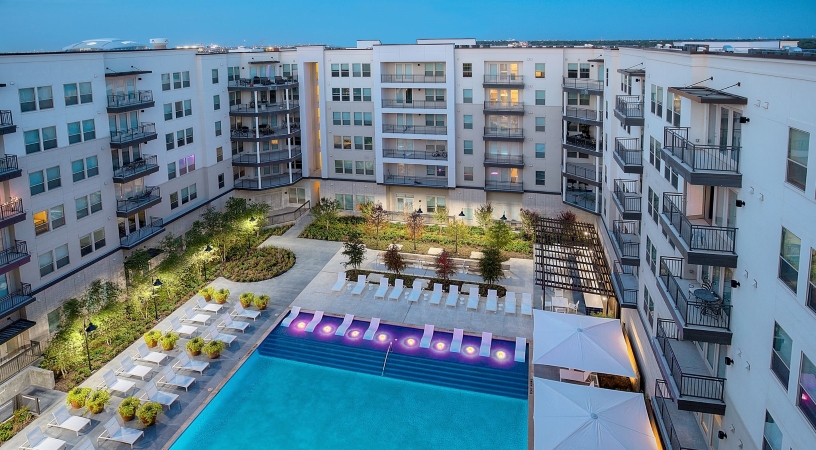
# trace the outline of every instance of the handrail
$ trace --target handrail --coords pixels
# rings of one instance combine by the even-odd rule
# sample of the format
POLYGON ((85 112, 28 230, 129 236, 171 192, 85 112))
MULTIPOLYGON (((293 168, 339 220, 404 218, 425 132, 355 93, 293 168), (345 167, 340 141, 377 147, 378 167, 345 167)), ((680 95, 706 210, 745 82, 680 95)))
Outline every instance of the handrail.
POLYGON ((601 176, 599 171, 596 171, 595 166, 587 167, 583 166, 573 163, 565 163, 564 172, 568 174, 573 175, 589 180, 596 182, 599 181, 601 176))
POLYGON ((153 94, 151 90, 140 90, 129 93, 122 93, 107 95, 107 106, 110 108, 122 107, 147 103, 154 102, 153 94))
POLYGON ((307 199, 305 203, 300 205, 296 210, 291 212, 268 216, 269 224, 274 225, 289 222, 294 222, 305 214, 310 210, 310 201, 307 199), (291 219, 286 219, 291 215, 291 219))
POLYGON ((623 235, 629 234, 637 236, 638 235, 639 221, 623 221, 617 220, 613 222, 613 234, 622 254, 621 254, 622 257, 637 258, 639 257, 639 247, 640 243, 639 239, 629 242, 625 241, 623 235))
POLYGON ((442 83, 446 82, 446 78, 445 75, 439 76, 404 74, 381 74, 381 82, 386 83, 442 83))
POLYGON ((140 123, 139 126, 125 130, 121 130, 111 131, 110 139, 112 143, 118 143, 120 144, 156 134, 156 130, 155 123, 140 123))
POLYGON ((623 208, 624 212, 641 212, 641 195, 639 191, 639 184, 638 180, 634 180, 614 179, 614 195, 623 208))
POLYGON ((444 109, 448 106, 446 101, 438 101, 416 100, 406 101, 408 100, 386 99, 382 99, 382 108, 399 108, 430 109, 444 109))
POLYGON ((625 165, 638 166, 642 166, 642 152, 640 144, 640 138, 616 138, 615 143, 615 152, 623 161, 625 165))
POLYGON ((517 138, 522 139, 524 138, 524 132, 523 128, 513 128, 493 127, 489 126, 484 128, 484 136, 489 137, 517 138))
POLYGON ((40 357, 41 353, 40 342, 31 340, 29 346, 14 356, 4 361, 0 362, 0 383, 3 383, 14 376, 33 363, 40 357))
POLYGON ((407 176, 387 175, 384 182, 386 184, 412 186, 447 187, 448 183, 447 177, 425 177, 407 176))
POLYGON ((384 370, 387 363, 387 360, 391 350, 392 349, 393 341, 391 341, 387 350, 384 360, 382 368, 381 375, 382 377, 384 374, 384 370))
POLYGON ((524 106, 524 102, 520 102, 493 100, 494 101, 487 100, 489 101, 484 101, 484 110, 503 110, 514 111, 523 110, 524 106))
POLYGON ((485 190, 503 191, 512 192, 523 192, 523 184, 521 181, 515 182, 505 181, 485 180, 485 190))
POLYGON ((150 217, 150 221, 149 224, 129 234, 120 237, 120 245, 132 245, 137 242, 141 241, 150 236, 158 232, 163 226, 163 218, 150 217))
POLYGON ((255 128, 243 127, 240 129, 232 129, 230 132, 230 138, 246 138, 250 139, 255 138, 269 138, 269 140, 277 138, 285 138, 300 131, 299 123, 291 123, 289 127, 285 126, 272 128, 268 127, 263 127, 255 128))
POLYGON ((382 124, 382 131, 385 133, 395 133, 416 134, 420 134, 443 135, 447 134, 447 126, 437 126, 415 125, 382 124))
POLYGON ((600 80, 596 80, 584 78, 575 78, 563 77, 562 87, 567 88, 598 91, 603 91, 604 87, 604 82, 600 80))
POLYGON ((119 167, 114 170, 113 178, 125 178, 154 168, 158 168, 157 155, 145 155, 141 158, 119 167))
POLYGON ((0 126, 10 126, 14 125, 13 123, 11 110, 0 110, 0 126))
POLYGON ((235 112, 239 113, 243 112, 250 113, 270 113, 295 109, 299 107, 299 101, 291 100, 287 103, 283 102, 270 103, 266 102, 258 102, 257 107, 251 103, 249 104, 238 104, 230 106, 230 112, 235 112))
POLYGON ((567 144, 584 149, 595 152, 603 151, 603 141, 598 141, 593 138, 588 138, 578 135, 576 136, 566 136, 565 140, 566 144, 567 144))
POLYGON ((4 204, 0 205, 0 220, 4 220, 17 215, 26 213, 23 207, 22 199, 18 197, 14 197, 4 204))
POLYGON ((616 98, 616 102, 615 109, 628 118, 644 118, 644 101, 640 96, 618 95, 616 98))
POLYGON ((593 109, 573 107, 574 106, 566 106, 564 112, 564 116, 569 117, 594 121, 602 122, 601 114, 602 116, 602 111, 597 111, 593 109))
POLYGON ((15 240, 13 245, 1 251, 0 252, 0 267, 8 265, 21 259, 29 255, 26 241, 19 240, 15 240))
POLYGON ((448 151, 437 151, 398 149, 382 149, 383 157, 388 158, 413 159, 440 160, 446 160, 448 156, 448 151))
POLYGON ((690 300, 687 295, 688 290, 682 287, 676 278, 676 274, 683 274, 682 266, 683 260, 678 258, 661 257, 658 277, 663 283, 669 297, 673 302, 684 322, 688 325, 709 327, 723 329, 730 329, 730 318, 732 305, 726 304, 711 305, 699 300, 690 300), (719 312, 710 310, 712 307, 719 308, 719 312))
POLYGON ((256 77, 250 78, 239 78, 228 82, 228 87, 248 87, 263 86, 263 87, 284 85, 291 84, 298 84, 298 78, 294 76, 287 77, 275 76, 272 80, 268 77, 256 77))
POLYGON ((266 189, 289 185, 303 178, 302 170, 294 170, 291 172, 278 175, 272 176, 262 176, 260 181, 256 178, 243 178, 235 181, 234 187, 240 189, 249 189, 253 190, 266 189), (292 177, 291 182, 289 176, 291 173, 292 177))
POLYGON ((117 199, 117 211, 124 212, 128 212, 142 205, 161 198, 160 195, 160 188, 157 186, 145 186, 142 192, 127 198, 117 199))
POLYGON ((509 155, 497 154, 485 153, 484 162, 488 164, 512 164, 519 165, 524 164, 523 155, 509 155))
POLYGON ((684 374, 668 340, 671 339, 677 340, 677 331, 674 327, 674 333, 664 328, 667 326, 675 326, 673 321, 666 319, 658 319, 656 339, 669 366, 670 374, 677 385, 681 396, 687 396, 703 398, 720 401, 723 401, 725 378, 704 375, 690 374, 684 374))
POLYGON ((693 170, 699 170, 739 173, 740 146, 734 146, 707 144, 703 145, 692 143, 689 138, 689 127, 664 127, 664 150, 679 159, 693 170))
POLYGON ((625 275, 623 274, 636 276, 636 272, 632 266, 626 265, 626 270, 620 262, 616 260, 613 264, 614 267, 613 274, 617 283, 623 294, 622 298, 620 299, 622 304, 633 305, 637 305, 638 289, 628 289, 624 287, 621 275, 625 275))
POLYGON ((7 154, 0 157, 0 173, 15 170, 19 170, 18 160, 16 155, 11 155, 7 154))
POLYGON ((669 436, 669 441, 671 450, 705 450, 682 446, 673 423, 667 404, 668 401, 673 401, 668 391, 668 388, 665 381, 661 379, 655 379, 655 394, 653 398, 658 407, 658 412, 663 422, 669 436))
POLYGON ((276 161, 282 161, 296 158, 302 155, 302 151, 301 146, 297 145, 291 147, 291 157, 288 149, 268 151, 262 151, 258 153, 253 152, 239 153, 233 157, 233 163, 268 163, 276 161))
POLYGON ((678 233, 682 240, 688 245, 690 250, 699 250, 731 253, 735 253, 735 237, 737 228, 700 225, 693 225, 687 217, 685 213, 686 198, 684 194, 675 194, 666 192, 663 198, 662 213, 678 233))
POLYGON ((0 298, 0 314, 6 314, 29 300, 31 293, 31 285, 27 283, 21 283, 21 288, 13 292, 11 292, 0 298))
POLYGON ((491 83, 512 85, 516 85, 518 84, 523 85, 524 81, 523 79, 523 75, 511 74, 487 74, 489 75, 484 75, 484 79, 483 83, 491 83))

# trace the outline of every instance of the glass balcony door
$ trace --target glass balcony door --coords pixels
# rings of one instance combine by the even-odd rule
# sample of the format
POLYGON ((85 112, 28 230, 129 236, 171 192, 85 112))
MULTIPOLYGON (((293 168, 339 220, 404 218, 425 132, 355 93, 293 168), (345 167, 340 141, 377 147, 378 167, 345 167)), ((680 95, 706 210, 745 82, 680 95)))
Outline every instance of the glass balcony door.
POLYGON ((520 122, 519 117, 515 116, 488 116, 488 128, 492 131, 506 131, 510 129, 516 129, 520 128, 520 122))

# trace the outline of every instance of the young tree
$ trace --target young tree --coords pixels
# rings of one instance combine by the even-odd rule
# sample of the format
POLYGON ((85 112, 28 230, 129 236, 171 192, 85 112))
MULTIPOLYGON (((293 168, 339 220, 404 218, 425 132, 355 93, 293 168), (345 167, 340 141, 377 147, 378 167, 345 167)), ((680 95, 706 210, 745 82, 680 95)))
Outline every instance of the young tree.
POLYGON ((347 262, 341 263, 346 267, 350 266, 354 269, 359 269, 359 268, 363 262, 365 255, 365 245, 362 240, 359 233, 356 231, 349 232, 348 241, 344 243, 344 249, 341 253, 348 258, 347 262))
POLYGON ((522 233, 524 238, 529 240, 533 240, 535 236, 535 225, 539 218, 540 218, 540 214, 534 211, 527 209, 521 209, 520 214, 522 225, 522 233))
POLYGON ((488 284, 494 284, 504 277, 504 273, 501 265, 502 261, 500 250, 492 247, 488 247, 483 250, 483 256, 479 261, 479 268, 484 282, 488 284))
POLYGON ((477 223, 481 227, 486 231, 491 222, 492 222, 493 208, 491 203, 487 203, 478 207, 475 213, 477 223))
POLYGON ((443 250, 444 251, 435 258, 436 273, 438 277, 446 281, 448 281, 451 275, 456 274, 455 264, 451 256, 447 251, 443 250))
POLYGON ((311 213, 317 223, 325 224, 327 231, 330 225, 337 217, 341 208, 340 202, 326 197, 323 197, 315 206, 311 208, 311 213))
POLYGON ((512 241, 513 237, 513 232, 509 226, 503 221, 496 221, 486 230, 486 239, 488 246, 500 250, 512 241))
POLYGON ((433 216, 435 221, 440 228, 444 225, 448 223, 448 219, 449 219, 446 207, 442 206, 437 206, 434 212, 433 216))
POLYGON ((453 221, 449 223, 447 230, 449 235, 453 237, 455 246, 454 255, 458 255, 458 245, 459 241, 466 237, 469 232, 469 228, 463 221, 454 219, 453 221))
POLYGON ((406 227, 411 238, 414 244, 414 251, 416 251, 416 241, 421 238, 423 233, 425 224, 424 219, 422 215, 415 211, 409 214, 406 218, 406 227))
POLYGON ((395 275, 399 275, 400 272, 404 271, 407 265, 404 259, 400 253, 396 245, 390 245, 386 251, 384 255, 384 262, 387 269, 395 273, 395 275))
POLYGON ((366 217, 367 224, 370 228, 374 230, 375 234, 375 239, 379 242, 379 233, 382 228, 387 224, 388 220, 388 215, 382 206, 382 204, 378 202, 372 206, 367 218, 366 217))
POLYGON ((362 218, 368 222, 373 209, 374 209, 375 205, 372 201, 366 201, 358 204, 357 208, 360 212, 362 218))

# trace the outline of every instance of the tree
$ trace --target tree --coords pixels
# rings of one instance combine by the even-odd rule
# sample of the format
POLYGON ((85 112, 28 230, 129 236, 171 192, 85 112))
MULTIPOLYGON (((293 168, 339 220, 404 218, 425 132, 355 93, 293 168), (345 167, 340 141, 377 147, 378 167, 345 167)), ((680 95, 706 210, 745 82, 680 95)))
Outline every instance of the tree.
POLYGON ((436 275, 443 280, 448 281, 451 275, 456 274, 455 264, 451 256, 447 251, 443 250, 441 254, 437 255, 435 259, 436 275))
POLYGON ((423 216, 417 212, 414 211, 407 215, 406 220, 406 227, 411 238, 414 244, 414 251, 416 251, 416 241, 421 238, 424 230, 425 221, 423 216))
POLYGON ((364 201, 366 202, 359 203, 357 207, 361 214, 361 217, 367 221, 369 218, 375 206, 374 202, 368 201, 364 201))
POLYGON ((354 269, 359 269, 364 259, 366 250, 365 245, 362 240, 358 231, 349 232, 348 241, 344 243, 344 249, 341 253, 348 258, 347 262, 341 263, 346 267, 350 266, 354 269))
POLYGON ((478 263, 481 275, 485 283, 490 284, 494 284, 499 280, 504 278, 504 272, 501 265, 502 263, 501 252, 497 249, 492 247, 488 247, 483 250, 483 256, 478 263))
POLYGON ((522 234, 525 239, 532 240, 534 239, 536 222, 540 219, 540 214, 534 211, 527 209, 521 209, 520 214, 522 225, 522 234))
POLYGON ((493 212, 493 208, 491 203, 487 203, 478 207, 475 213, 477 223, 481 227, 486 231, 488 227, 492 221, 493 212))
POLYGON ((374 230, 375 234, 375 239, 379 242, 379 233, 381 229, 387 223, 388 219, 387 212, 383 209, 382 204, 378 202, 372 206, 370 210, 366 219, 367 223, 370 228, 374 230))
POLYGON ((449 216, 448 218, 447 210, 445 206, 437 206, 433 214, 434 219, 439 227, 448 223, 449 216))
POLYGON ((512 241, 513 237, 513 232, 509 226, 503 221, 496 221, 486 230, 486 239, 488 246, 500 250, 512 241))
POLYGON ((400 272, 404 271, 407 266, 406 262, 402 256, 399 252, 397 246, 392 244, 386 251, 384 255, 384 261, 385 265, 388 270, 393 272, 398 276, 400 272))
POLYGON ((324 197, 311 209, 311 213, 314 218, 315 222, 325 224, 327 231, 330 225, 337 217, 341 208, 340 203, 336 200, 324 197))
POLYGON ((449 235, 453 236, 455 247, 454 254, 458 256, 458 245, 459 241, 465 237, 469 232, 469 228, 463 221, 454 219, 452 222, 450 222, 447 229, 449 235))

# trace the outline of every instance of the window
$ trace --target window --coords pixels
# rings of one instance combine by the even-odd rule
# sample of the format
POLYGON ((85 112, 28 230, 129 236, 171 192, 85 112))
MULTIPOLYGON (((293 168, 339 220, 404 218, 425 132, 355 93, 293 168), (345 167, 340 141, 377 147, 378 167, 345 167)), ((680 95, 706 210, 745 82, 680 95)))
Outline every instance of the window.
POLYGON ((472 166, 465 166, 464 169, 464 180, 467 181, 473 181, 474 175, 473 177, 474 171, 472 166))
POLYGON ((190 201, 192 201, 196 199, 197 197, 197 188, 196 184, 193 184, 189 186, 189 191, 190 201))
POLYGON ((220 95, 214 95, 213 98, 213 104, 214 110, 220 110, 220 95))
POLYGON ((45 127, 41 129, 42 135, 42 146, 43 150, 47 150, 55 148, 58 146, 57 143, 56 129, 55 125, 50 127, 45 127))
MULTIPOLYGON (((47 314, 47 317, 49 329, 48 328, 49 335, 57 332, 61 323, 61 307, 58 307, 47 314)), ((4 279, 2 283, 7 283, 4 279)))
POLYGON ((675 126, 680 126, 681 104, 681 97, 670 92, 667 95, 666 121, 671 124, 675 126))
POLYGON ((659 198, 657 194, 649 186, 647 194, 647 211, 652 217, 656 224, 658 222, 659 206, 659 198))
POLYGON ((105 238, 105 231, 103 227, 87 235, 80 237, 80 242, 81 256, 85 256, 93 252, 102 248, 106 245, 105 238))
POLYGON ((360 112, 355 112, 354 115, 354 125, 358 126, 362 126, 362 113, 360 112))
POLYGON ((365 173, 365 161, 355 161, 355 173, 360 175, 364 175, 365 173))
POLYGON ((340 92, 340 88, 332 88, 332 101, 341 101, 340 92))
POLYGON ((472 155, 473 153, 473 141, 471 140, 465 140, 463 143, 463 153, 466 155, 472 155))
POLYGON ((179 160, 178 162, 179 176, 184 175, 189 172, 195 171, 195 155, 190 155, 186 157, 179 160))
POLYGON ((240 77, 240 67, 229 67, 227 68, 228 76, 228 82, 238 80, 240 77))
POLYGON ((20 103, 21 112, 27 112, 37 110, 36 105, 35 88, 25 88, 23 89, 19 89, 18 92, 20 103))
POLYGON ((350 89, 348 88, 341 88, 341 100, 347 102, 351 100, 350 95, 350 89))
MULTIPOLYGON (((425 94, 425 98, 426 102, 431 102, 435 101, 444 102, 445 100, 445 89, 426 89, 425 94)), ((471 98, 472 96, 472 89, 471 91, 471 98)))
POLYGON ((54 250, 55 254, 56 264, 56 268, 59 269, 69 264, 68 244, 65 244, 59 247, 54 250))
POLYGON ((374 165, 373 161, 366 161, 365 164, 365 175, 374 175, 374 165))
POLYGON ((362 150, 363 148, 363 137, 361 136, 354 136, 354 149, 357 150, 362 150))
POLYGON ((659 172, 661 167, 662 162, 661 158, 662 144, 654 138, 650 136, 649 161, 659 172))
POLYGON ((537 185, 541 185, 541 186, 545 185, 545 171, 535 171, 535 184, 537 185))
POLYGON ((435 213, 438 209, 445 210, 446 208, 446 201, 445 197, 428 196, 426 197, 427 201, 426 203, 427 207, 427 213, 435 213))
POLYGON ((37 87, 38 106, 40 110, 53 108, 53 95, 51 86, 37 87))
POLYGON ((186 136, 186 143, 188 144, 192 144, 193 142, 193 128, 187 128, 185 132, 186 136))
POLYGON ((212 84, 218 84, 219 82, 219 73, 218 69, 213 69, 211 70, 212 84))
POLYGON ((179 206, 178 193, 179 192, 174 192, 170 194, 170 202, 171 210, 176 208, 179 206))
POLYGON ((189 187, 186 187, 181 189, 180 194, 181 192, 181 204, 185 204, 190 201, 189 200, 189 187))
POLYGON ((353 88, 352 93, 353 101, 362 101, 362 89, 360 88, 353 88))
POLYGON ((372 101, 371 92, 371 88, 364 88, 362 89, 363 93, 363 101, 372 101))
POLYGON ((778 323, 775 323, 771 357, 771 363, 770 368, 782 384, 787 391, 789 381, 792 350, 793 341, 790 337, 778 323))
POLYGON ((436 176, 443 177, 447 176, 447 167, 445 166, 428 165, 426 168, 426 174, 429 176, 436 176))
POLYGON ((473 129, 473 116, 471 115, 464 115, 463 120, 463 125, 464 129, 473 129))
POLYGON ((182 87, 181 82, 181 74, 178 72, 172 74, 173 76, 173 89, 179 89, 182 87))
POLYGON ((342 148, 346 150, 350 150, 352 148, 351 145, 351 140, 352 142, 351 136, 342 136, 342 148))
POLYGON ((331 76, 334 77, 339 77, 340 75, 340 73, 339 64, 331 64, 331 76))
POLYGON ((333 112, 333 116, 332 114, 333 120, 333 125, 341 125, 341 113, 339 112, 333 112))
POLYGON ((343 112, 341 113, 342 119, 342 125, 351 125, 351 113, 349 112, 343 112))
POLYGON ((579 78, 586 79, 590 78, 590 64, 588 63, 580 63, 579 68, 579 78))
POLYGON ((361 65, 360 63, 353 63, 352 66, 352 76, 355 77, 360 77, 362 76, 361 65))
POLYGON ((44 233, 55 229, 65 225, 64 205, 60 205, 32 214, 35 230, 35 235, 39 236, 44 233))
POLYGON ((177 147, 181 147, 185 145, 184 132, 183 130, 176 131, 176 135, 177 147))
POLYGON ((336 149, 342 149, 342 143, 343 139, 342 136, 335 135, 334 137, 333 135, 333 148, 336 149))
POLYGON ((816 386, 814 386, 813 381, 816 376, 816 366, 803 354, 800 369, 798 394, 797 397, 798 405, 800 409, 808 419, 812 426, 816 428, 816 386))
POLYGON ((98 175, 99 172, 98 167, 98 156, 92 156, 87 158, 74 161, 72 161, 72 169, 73 181, 76 182, 98 175))
POLYGON ((168 180, 174 179, 177 175, 176 170, 176 164, 175 162, 171 162, 167 164, 168 176, 168 180))
POLYGON ((546 118, 544 117, 536 117, 535 120, 535 131, 537 131, 544 132, 546 127, 546 118))
POLYGON ((765 421, 763 433, 763 450, 782 450, 782 445, 783 435, 779 427, 775 422, 773 418, 766 409, 765 421))
MULTIPOLYGON (((306 200, 306 193, 304 188, 289 188, 288 190, 289 200, 288 198, 289 203, 305 204, 306 200)), ((373 204, 373 197, 371 197, 371 201, 373 204)))
POLYGON ((463 103, 473 103, 473 90, 471 89, 464 89, 463 92, 463 103))
POLYGON ((225 177, 224 173, 220 173, 217 178, 218 184, 218 188, 220 189, 224 188, 225 184, 225 177))
POLYGON ((363 63, 362 66, 362 76, 365 77, 370 77, 371 75, 371 64, 369 63, 363 63))
POLYGON ((542 143, 536 143, 535 146, 535 157, 538 158, 545 158, 546 150, 546 144, 542 143))
POLYGON ((789 132, 787 162, 786 181, 793 186, 801 190, 805 190, 807 171, 809 144, 809 133, 804 132, 790 127, 789 132))
POLYGON ((68 141, 69 145, 81 142, 81 129, 80 122, 73 122, 67 124, 68 136, 68 141))
POLYGON ((184 109, 184 116, 188 116, 192 114, 191 100, 185 100, 183 101, 184 109))
POLYGON ((186 88, 190 87, 190 73, 189 71, 186 71, 182 72, 182 77, 183 87, 186 88))
POLYGON ((351 194, 335 194, 335 198, 342 210, 346 210, 349 211, 354 210, 354 196, 351 194))
POLYGON ((364 137, 364 150, 373 150, 373 138, 371 137, 364 137))
POLYGON ((463 63, 463 66, 462 64, 463 69, 462 76, 465 77, 472 77, 472 63, 463 63))
POLYGON ((173 133, 168 133, 165 135, 166 139, 166 150, 171 150, 174 148, 174 144, 173 133))
POLYGON ((578 78, 578 64, 576 63, 568 63, 568 73, 567 78, 578 78))
POLYGON ((219 162, 223 161, 223 149, 222 147, 218 147, 217 149, 216 147, 216 161, 219 162))
POLYGON ((657 258, 657 253, 656 248, 653 244, 649 236, 647 236, 646 245, 646 256, 647 262, 653 274, 657 273, 656 272, 657 258))
MULTIPOLYGON (((355 202, 358 206, 359 205, 367 203, 374 203, 374 196, 362 195, 356 195, 355 198, 355 202)), ((297 203, 292 201, 292 193, 291 195, 292 190, 290 188, 290 203, 297 203)), ((305 203, 305 199, 304 202, 300 202, 305 203)), ((305 191, 304 194, 305 196, 305 191)))
POLYGON ((340 65, 340 76, 343 77, 349 77, 349 64, 347 63, 343 63, 341 64, 340 65))
POLYGON ((672 168, 665 164, 664 169, 664 176, 667 180, 671 182, 672 186, 676 189, 678 189, 678 175, 676 171, 672 168))
POLYGON ((95 131, 95 123, 94 119, 82 120, 83 140, 85 141, 92 140, 96 138, 95 131))
POLYGON ((648 319, 649 326, 652 326, 654 322, 654 300, 649 293, 648 289, 644 285, 644 294, 643 311, 648 319))
MULTIPOLYGON (((89 119, 81 122, 76 122, 68 123, 67 125, 69 145, 89 140, 95 139, 95 123, 93 119, 89 119)), ((45 137, 45 132, 43 134, 45 137)))
POLYGON ((75 199, 75 207, 77 219, 83 218, 91 214, 98 212, 102 210, 101 191, 98 191, 86 196, 75 199))
POLYGON ((26 153, 29 154, 35 153, 41 151, 40 142, 40 134, 39 130, 24 131, 24 139, 25 143, 26 153))
POLYGON ((335 174, 352 174, 353 172, 352 167, 353 169, 353 161, 349 160, 335 160, 335 174))
POLYGON ((809 276, 809 283, 807 297, 807 306, 816 313, 816 250, 811 249, 811 256, 809 276))
POLYGON ((544 105, 546 104, 546 100, 545 91, 543 90, 536 90, 535 93, 535 104, 538 105, 544 105))
POLYGON ((787 287, 796 293, 797 289, 799 265, 799 258, 801 243, 801 239, 783 227, 781 235, 781 243, 778 279, 783 281, 787 287))
POLYGON ((49 252, 39 255, 38 259, 40 270, 40 276, 42 277, 54 272, 55 268, 54 267, 53 252, 49 251, 49 252))
POLYGON ((161 74, 162 87, 162 91, 167 91, 171 89, 170 76, 169 72, 164 74, 161 74))
POLYGON ((545 63, 535 63, 535 78, 545 78, 545 63))
POLYGON ((179 101, 175 102, 175 116, 176 118, 180 118, 184 116, 184 108, 183 101, 179 101))
POLYGON ((221 136, 222 134, 222 125, 221 121, 216 121, 215 124, 215 136, 221 136))
POLYGON ((70 106, 79 104, 79 97, 78 93, 77 84, 72 83, 70 84, 64 84, 64 98, 66 106, 70 106))
POLYGON ((164 121, 168 121, 173 119, 173 105, 172 103, 168 103, 163 105, 164 117, 164 121))

